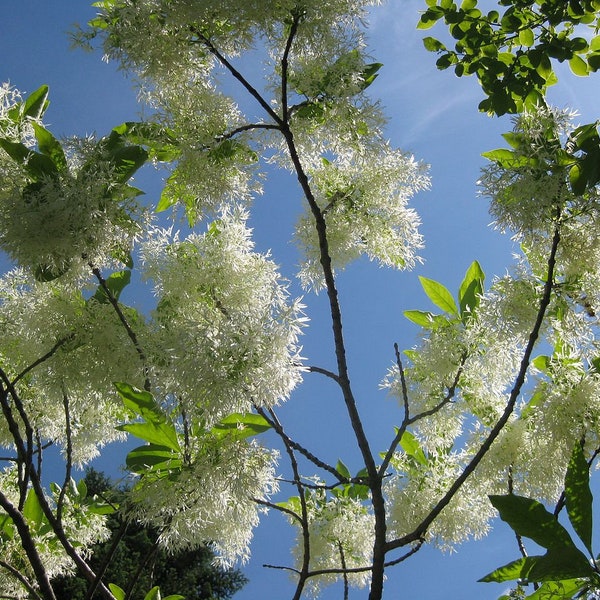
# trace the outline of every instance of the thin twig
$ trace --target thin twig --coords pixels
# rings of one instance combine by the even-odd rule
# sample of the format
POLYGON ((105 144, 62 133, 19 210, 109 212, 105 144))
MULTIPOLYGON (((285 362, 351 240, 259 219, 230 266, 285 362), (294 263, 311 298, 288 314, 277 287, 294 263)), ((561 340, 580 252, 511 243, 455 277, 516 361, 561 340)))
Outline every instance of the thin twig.
POLYGON ((57 341, 53 347, 45 354, 32 363, 28 366, 15 377, 12 381, 13 386, 27 374, 35 368, 50 358, 66 343, 74 339, 74 335, 72 334, 57 341))
POLYGON ((333 372, 323 368, 316 366, 309 366, 307 371, 311 372, 321 374, 333 380, 339 384, 340 380, 339 376, 333 372))

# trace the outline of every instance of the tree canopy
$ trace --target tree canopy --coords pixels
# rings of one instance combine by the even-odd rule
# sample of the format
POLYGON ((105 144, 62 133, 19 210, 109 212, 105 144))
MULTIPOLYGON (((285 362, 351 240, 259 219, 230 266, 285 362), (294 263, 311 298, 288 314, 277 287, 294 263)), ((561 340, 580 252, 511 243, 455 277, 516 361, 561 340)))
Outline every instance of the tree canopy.
MULTIPOLYGON (((173 554, 207 546, 223 568, 249 560, 252 534, 263 512, 279 512, 296 533, 291 564, 278 555, 269 567, 293 576, 295 600, 337 583, 345 599, 353 588, 367 588, 370 600, 384 598, 385 572, 431 544, 449 550, 464 540, 486 536, 497 513, 515 531, 520 558, 483 576, 483 581, 518 582, 512 596, 572 598, 595 594, 600 571, 594 557, 589 473, 600 451, 600 355, 597 342, 600 287, 600 138, 596 123, 575 125, 571 111, 551 107, 544 96, 556 77, 553 59, 567 61, 577 76, 597 69, 599 3, 501 0, 498 11, 481 13, 475 1, 428 0, 417 25, 422 29, 443 21, 456 42, 454 48, 429 36, 425 48, 441 53, 437 66, 477 76, 485 98, 478 108, 493 114, 514 113, 513 128, 503 136, 507 146, 489 151, 479 184, 496 226, 516 239, 520 251, 510 272, 491 278, 475 259, 453 287, 420 275, 429 310, 406 309, 404 316, 422 329, 416 346, 391 353, 392 365, 380 384, 398 403, 388 436, 370 437, 363 415, 378 408, 354 383, 340 279, 346 266, 363 256, 384 267, 408 272, 419 264, 423 240, 412 198, 431 187, 427 166, 386 139, 383 109, 370 93, 382 65, 369 55, 364 25, 377 0, 284 0, 278 1, 104 0, 94 3, 99 13, 77 36, 136 79, 148 118, 117 124, 102 136, 59 139, 44 120, 50 94, 46 84, 26 96, 7 83, 0 87, 0 247, 12 263, 0 279, 0 444, 7 450, 0 476, 0 594, 12 598, 58 599, 58 581, 76 571, 85 582, 85 597, 126 600, 129 582, 118 579, 128 559, 107 541, 115 524, 128 524, 145 554, 148 541, 173 554), (276 168, 288 174, 295 187, 279 200, 301 210, 293 236, 301 258, 293 283, 283 278, 275 256, 256 248, 249 223, 254 199, 276 168), (339 406, 335 427, 347 427, 359 465, 345 446, 319 456, 281 415, 307 377, 322 381, 323 397, 339 406), (123 461, 132 482, 118 506, 76 476, 77 468, 90 464, 110 441, 138 439, 123 461), (324 364, 302 356, 301 339, 310 326, 304 298, 319 293, 330 330, 331 358, 324 364), (151 162, 169 171, 157 203, 146 202, 132 178, 151 162), (64 470, 47 486, 43 456, 50 446, 60 449, 64 470), (131 298, 150 289, 153 306, 142 311, 131 298), (534 540, 546 553, 528 557, 523 538, 534 540), (259 56, 263 80, 246 70, 259 56), (99 564, 92 558, 99 543, 109 550, 99 564)), ((160 599, 158 581, 146 575, 145 600, 160 599)), ((183 597, 164 583, 165 600, 183 597)), ((307 413, 306 428, 321 416, 307 413)))

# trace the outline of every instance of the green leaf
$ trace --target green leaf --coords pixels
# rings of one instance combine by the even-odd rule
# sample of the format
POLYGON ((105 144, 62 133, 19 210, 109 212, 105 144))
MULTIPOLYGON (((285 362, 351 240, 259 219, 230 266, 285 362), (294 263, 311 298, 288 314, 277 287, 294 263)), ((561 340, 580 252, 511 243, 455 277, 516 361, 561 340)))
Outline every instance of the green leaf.
POLYGON ((587 584, 580 579, 572 579, 553 582, 543 582, 541 586, 534 592, 527 596, 527 600, 570 600, 575 597, 577 592, 581 591, 585 586, 587 584))
POLYGON ((417 439, 411 432, 405 431, 402 435, 400 442, 400 445, 407 455, 411 456, 413 458, 420 464, 425 466, 428 464, 428 460, 417 439))
POLYGON ((434 52, 442 51, 446 50, 445 45, 438 40, 432 37, 425 37, 423 40, 424 47, 429 51, 434 52))
POLYGON ((144 600, 161 600, 161 596, 159 586, 155 586, 145 595, 144 600))
POLYGON ((28 96, 23 106, 23 116, 29 117, 33 119, 40 119, 43 115, 49 104, 48 98, 49 90, 48 85, 43 85, 28 96))
POLYGON ((32 152, 28 147, 23 144, 18 142, 14 142, 6 138, 0 138, 0 146, 15 162, 20 163, 24 163, 28 158, 32 152))
POLYGON ((0 513, 0 540, 11 540, 14 538, 15 528, 12 518, 8 514, 0 513))
POLYGON ((383 63, 370 63, 372 64, 367 64, 361 74, 362 78, 362 82, 361 89, 363 91, 371 85, 377 77, 379 71, 383 65, 383 63))
POLYGON ((25 502, 23 506, 23 515, 28 523, 29 527, 34 531, 37 531, 44 520, 44 514, 37 495, 34 489, 30 488, 28 491, 25 502))
POLYGON ((42 180, 48 177, 54 177, 58 174, 58 169, 55 163, 50 157, 43 154, 31 151, 27 160, 26 167, 31 177, 37 181, 42 180))
POLYGON ((223 419, 210 430, 219 436, 232 435, 238 439, 244 439, 264 432, 271 428, 268 422, 260 415, 252 413, 233 413, 223 419))
POLYGON ((128 432, 148 442, 161 446, 166 446, 177 452, 181 451, 175 425, 169 421, 160 407, 149 392, 139 390, 128 384, 119 382, 115 385, 126 407, 147 422, 120 425, 117 429, 128 432))
POLYGON ((541 546, 548 549, 553 548, 565 549, 575 547, 567 531, 552 514, 547 511, 542 504, 535 500, 512 494, 507 495, 490 495, 490 500, 495 508, 499 511, 501 517, 517 534, 531 539, 541 546))
POLYGON ((573 528, 584 544, 589 553, 593 556, 592 547, 592 506, 593 498, 589 484, 589 468, 580 444, 576 443, 567 470, 565 480, 565 497, 568 516, 573 528))
POLYGON ((63 149, 59 142, 56 139, 48 130, 34 122, 32 124, 40 152, 50 158, 59 172, 67 169, 67 163, 63 149))
POLYGON ((584 59, 577 55, 574 55, 569 61, 569 66, 571 70, 575 75, 580 76, 588 76, 589 72, 588 65, 584 59))
POLYGON ((87 496, 87 486, 84 479, 81 479, 76 485, 78 495, 81 499, 85 499, 87 496))
POLYGON ((493 150, 484 152, 481 155, 491 161, 496 162, 504 166, 511 166, 515 164, 515 155, 513 151, 505 148, 501 148, 493 150))
MULTIPOLYGON (((130 283, 131 277, 131 270, 123 270, 125 271, 114 272, 105 280, 107 288, 114 298, 118 300, 123 289, 130 283)), ((107 304, 110 302, 108 294, 102 286, 99 286, 93 297, 93 299, 102 304, 107 304)))
POLYGON ((419 276, 423 289, 431 301, 437 306, 446 312, 452 315, 458 315, 458 310, 454 300, 447 288, 440 283, 422 276, 419 276))
POLYGON ((518 37, 519 39, 519 43, 524 46, 529 47, 533 46, 535 40, 534 36, 534 32, 530 29, 526 28, 519 31, 518 37))
POLYGON ((121 425, 116 427, 117 430, 127 432, 149 443, 168 447, 179 452, 180 448, 176 430, 172 424, 162 423, 158 424, 145 422, 147 423, 130 423, 121 425))
POLYGON ((569 181, 571 189, 574 195, 582 195, 585 191, 587 183, 587 179, 585 175, 583 165, 580 163, 576 163, 569 171, 569 181))
POLYGON ((346 465, 340 460, 338 460, 336 465, 336 469, 340 474, 343 477, 347 479, 351 479, 352 477, 350 472, 346 465))
POLYGON ((112 129, 113 131, 122 136, 124 140, 132 144, 144 146, 148 147, 149 158, 164 162, 170 162, 177 159, 181 153, 176 139, 170 131, 157 123, 143 122, 126 122, 112 129))
POLYGON ((589 577, 593 575, 594 571, 585 555, 578 549, 574 545, 562 548, 550 548, 546 554, 538 559, 527 574, 527 579, 537 582, 548 581, 558 581, 584 577, 589 577))
POLYGON ((138 447, 130 451, 126 457, 126 466, 132 471, 136 473, 142 473, 149 468, 160 470, 180 470, 182 465, 180 454, 174 451, 169 447, 150 443, 138 447))
POLYGON ((115 584, 109 582, 108 586, 113 595, 115 596, 116 600, 126 600, 126 595, 124 590, 115 584))
POLYGON ((534 367, 542 372, 547 373, 550 365, 551 360, 549 356, 545 355, 539 355, 531 361, 534 367))
POLYGON ((436 315, 430 312, 426 312, 417 310, 408 310, 403 313, 405 317, 414 323, 425 328, 430 329, 436 325, 436 319, 440 319, 440 315, 436 315))
POLYGON ((483 293, 483 284, 485 279, 485 275, 479 263, 475 260, 467 270, 464 278, 460 286, 458 296, 461 315, 468 313, 472 314, 479 303, 480 297, 483 293))
POLYGON ((538 557, 522 557, 507 564, 497 569, 477 581, 482 582, 502 582, 520 579, 526 579, 527 574, 535 562, 537 561, 538 557))
POLYGON ((133 176, 136 171, 148 160, 148 152, 139 146, 126 146, 114 151, 111 155, 111 161, 113 164, 115 180, 120 183, 124 183, 133 176))

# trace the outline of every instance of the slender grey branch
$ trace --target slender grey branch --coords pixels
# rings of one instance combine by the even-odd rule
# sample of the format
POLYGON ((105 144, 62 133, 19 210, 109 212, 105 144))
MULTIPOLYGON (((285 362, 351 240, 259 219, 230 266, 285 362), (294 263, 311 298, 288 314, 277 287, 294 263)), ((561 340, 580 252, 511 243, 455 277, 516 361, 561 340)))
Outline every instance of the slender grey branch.
POLYGON ((302 524, 302 517, 293 511, 285 507, 269 501, 263 500, 256 498, 251 499, 256 503, 278 511, 287 514, 298 521, 302 524))
POLYGON ((287 444, 292 448, 301 454, 316 466, 330 473, 341 483, 346 483, 349 481, 338 472, 335 468, 321 460, 304 447, 287 436, 281 424, 274 413, 270 410, 269 412, 271 416, 267 415, 266 411, 259 406, 255 405, 257 411, 269 424, 282 439, 287 444))
MULTIPOLYGON (((379 469, 379 473, 383 476, 389 465, 394 453, 409 425, 426 417, 437 413, 454 398, 467 357, 467 355, 463 354, 456 374, 452 383, 443 399, 431 409, 422 412, 412 417, 408 417, 408 406, 405 399, 405 417, 394 438, 389 448, 379 469)), ((404 380, 403 369, 401 369, 401 377, 403 381, 402 385, 404 398, 408 398, 406 390, 406 383, 404 380)))

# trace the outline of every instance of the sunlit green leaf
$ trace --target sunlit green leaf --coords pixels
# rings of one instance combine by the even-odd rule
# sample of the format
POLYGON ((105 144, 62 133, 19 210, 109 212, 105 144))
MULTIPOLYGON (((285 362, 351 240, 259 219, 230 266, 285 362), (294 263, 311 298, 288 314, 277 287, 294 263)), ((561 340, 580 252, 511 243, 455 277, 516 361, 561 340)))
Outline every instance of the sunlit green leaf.
POLYGON ((410 431, 404 431, 400 441, 400 445, 405 452, 419 463, 424 466, 428 464, 428 460, 417 439, 410 431))
POLYGON ((338 460, 336 465, 336 469, 344 478, 349 479, 352 477, 350 472, 346 465, 340 460, 338 460))
POLYGON ((126 600, 126 595, 124 590, 115 584, 109 582, 108 586, 110 590, 115 597, 116 600, 126 600))
POLYGON ((473 313, 479 303, 480 297, 483 293, 483 287, 485 275, 479 263, 475 260, 467 270, 460 286, 458 296, 461 316, 468 312, 473 313))
POLYGON ((28 491, 26 499, 23 508, 23 515, 27 521, 31 529, 35 531, 40 527, 44 519, 44 513, 37 495, 34 489, 30 488, 28 491))
POLYGON ((239 439, 243 439, 249 437, 262 433, 272 428, 266 419, 260 415, 253 413, 235 413, 226 417, 217 423, 210 431, 219 435, 232 435, 239 439))
POLYGON ((23 106, 23 116, 29 117, 33 119, 40 119, 43 115, 48 106, 49 102, 48 103, 49 87, 43 84, 40 88, 29 94, 23 106))
POLYGON ((408 310, 403 312, 404 316, 411 321, 416 324, 422 327, 427 328, 431 328, 435 325, 435 320, 441 316, 432 313, 416 310, 408 310))
POLYGON ((584 59, 577 55, 574 55, 569 61, 569 66, 571 70, 575 75, 580 76, 586 76, 589 74, 588 65, 584 59))
POLYGON ((440 283, 422 276, 419 276, 423 289, 431 301, 439 308, 452 315, 458 315, 458 310, 454 300, 447 288, 440 283))
POLYGON ((62 147, 58 141, 48 130, 34 122, 32 125, 40 152, 50 158, 59 171, 65 170, 67 168, 67 164, 64 152, 62 147))

